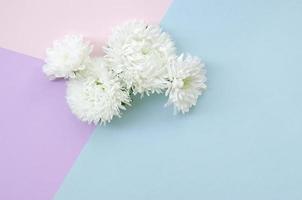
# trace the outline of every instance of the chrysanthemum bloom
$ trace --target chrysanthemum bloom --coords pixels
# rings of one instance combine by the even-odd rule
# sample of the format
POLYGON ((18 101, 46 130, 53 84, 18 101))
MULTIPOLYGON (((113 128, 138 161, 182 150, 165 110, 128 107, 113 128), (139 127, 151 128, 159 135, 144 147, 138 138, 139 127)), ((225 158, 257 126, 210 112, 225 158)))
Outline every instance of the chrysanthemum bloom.
POLYGON ((169 80, 168 88, 166 92, 166 96, 170 96, 166 105, 173 104, 175 113, 180 112, 184 113, 189 111, 190 108, 196 104, 198 98, 207 87, 205 84, 206 80, 206 72, 204 68, 204 63, 200 61, 197 57, 193 57, 189 55, 185 57, 183 54, 178 57, 171 60, 168 68, 169 80))
POLYGON ((159 93, 166 87, 166 66, 170 57, 175 55, 175 47, 169 35, 161 30, 159 26, 151 25, 147 25, 146 23, 138 21, 132 21, 114 29, 112 35, 109 39, 108 44, 104 49, 107 55, 105 57, 112 67, 114 72, 120 77, 128 89, 132 89, 134 94, 138 93, 142 94, 146 93, 148 95, 155 92, 159 93))
POLYGON ((45 61, 46 63, 43 67, 44 72, 50 79, 61 78, 75 78, 76 73, 86 68, 86 63, 89 59, 89 56, 92 50, 92 46, 88 42, 84 41, 82 36, 72 35, 67 35, 62 40, 58 41, 54 41, 52 48, 48 48, 46 52, 46 57, 45 61))
POLYGON ((93 123, 95 124, 99 123, 104 124, 111 121, 114 116, 121 116, 120 110, 126 110, 125 105, 130 105, 130 100, 129 95, 121 86, 119 82, 112 74, 107 67, 102 59, 97 59, 93 61, 91 66, 90 66, 82 72, 82 75, 74 79, 70 79, 67 84, 67 93, 66 98, 69 106, 74 114, 80 119, 89 123, 93 123))

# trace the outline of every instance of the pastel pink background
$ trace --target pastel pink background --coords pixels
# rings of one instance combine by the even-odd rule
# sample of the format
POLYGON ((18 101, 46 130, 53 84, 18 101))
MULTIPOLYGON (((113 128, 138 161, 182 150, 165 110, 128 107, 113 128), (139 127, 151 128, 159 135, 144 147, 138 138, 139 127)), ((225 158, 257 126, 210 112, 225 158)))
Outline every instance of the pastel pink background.
POLYGON ((45 48, 49 47, 54 39, 57 39, 66 34, 73 33, 82 34, 95 42, 96 46, 96 53, 101 53, 101 47, 106 40, 111 30, 111 27, 129 19, 142 19, 151 22, 159 22, 167 9, 172 0, 80 0, 0 0, 0 47, 10 49, 21 53, 39 58, 44 58, 45 48))

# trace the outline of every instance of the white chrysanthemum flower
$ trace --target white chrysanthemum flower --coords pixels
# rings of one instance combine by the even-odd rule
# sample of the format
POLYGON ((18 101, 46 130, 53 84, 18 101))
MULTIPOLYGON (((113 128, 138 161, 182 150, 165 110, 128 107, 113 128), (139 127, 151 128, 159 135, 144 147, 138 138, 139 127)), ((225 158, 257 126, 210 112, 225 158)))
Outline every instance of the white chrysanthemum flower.
POLYGON ((99 123, 104 124, 111 121, 114 116, 120 117, 120 110, 126 110, 125 105, 130 105, 130 99, 129 95, 121 86, 119 82, 112 74, 108 69, 105 63, 102 59, 95 59, 92 63, 81 75, 75 79, 69 80, 67 84, 67 93, 66 98, 69 106, 74 114, 80 119, 89 123, 93 122, 95 124, 99 123))
POLYGON ((169 83, 168 88, 166 92, 166 96, 170 96, 166 105, 173 104, 175 113, 180 112, 184 113, 188 112, 191 107, 196 104, 198 98, 207 87, 205 84, 206 80, 206 71, 204 68, 204 64, 201 60, 196 57, 193 57, 189 55, 185 58, 183 54, 178 57, 174 59, 172 59, 168 68, 169 79, 169 83))
POLYGON ((92 50, 92 46, 88 42, 84 41, 82 36, 72 35, 67 35, 62 40, 58 41, 58 40, 54 41, 52 48, 48 48, 46 52, 46 57, 45 61, 46 63, 43 67, 44 72, 50 79, 61 78, 75 78, 75 74, 79 71, 83 70, 86 66, 86 62, 89 60, 89 56, 92 50))
POLYGON ((107 60, 113 68, 113 70, 122 80, 128 89, 131 88, 134 94, 138 93, 142 94, 146 93, 148 95, 155 92, 159 93, 166 87, 166 74, 167 76, 166 66, 170 57, 175 56, 175 47, 169 35, 161 30, 159 26, 155 25, 149 25, 140 21, 132 21, 114 29, 112 36, 109 39, 108 44, 104 49, 107 55, 105 56, 107 60))

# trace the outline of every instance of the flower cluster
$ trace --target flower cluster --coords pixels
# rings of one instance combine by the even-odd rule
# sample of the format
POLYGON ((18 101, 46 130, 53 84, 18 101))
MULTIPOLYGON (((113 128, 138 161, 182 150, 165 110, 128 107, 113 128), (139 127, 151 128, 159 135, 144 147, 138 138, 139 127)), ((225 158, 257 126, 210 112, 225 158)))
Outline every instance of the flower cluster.
POLYGON ((175 46, 170 36, 157 25, 150 25, 140 21, 132 21, 115 28, 109 39, 107 44, 104 48, 105 56, 101 57, 91 57, 93 46, 81 36, 73 35, 67 36, 59 41, 55 41, 52 48, 47 49, 46 53, 47 55, 43 69, 44 73, 51 79, 62 78, 68 79, 66 99, 71 111, 81 120, 90 123, 99 124, 105 124, 111 121, 114 116, 121 117, 121 110, 125 110, 131 103, 130 94, 149 95, 153 93, 164 93, 168 97, 168 101, 166 105, 173 105, 176 113, 180 112, 183 113, 188 112, 190 108, 196 104, 198 98, 206 88, 206 72, 204 68, 204 64, 199 58, 183 54, 177 56, 175 46))

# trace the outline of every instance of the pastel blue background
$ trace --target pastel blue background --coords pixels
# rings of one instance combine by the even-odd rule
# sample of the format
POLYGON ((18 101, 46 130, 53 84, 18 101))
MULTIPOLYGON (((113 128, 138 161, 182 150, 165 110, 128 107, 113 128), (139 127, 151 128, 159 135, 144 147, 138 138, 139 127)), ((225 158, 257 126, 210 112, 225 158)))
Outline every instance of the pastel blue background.
POLYGON ((208 74, 208 91, 200 99, 197 106, 189 114, 182 116, 172 116, 172 109, 163 109, 166 98, 162 96, 154 96, 135 101, 135 105, 121 119, 115 120, 107 127, 100 127, 96 129, 56 196, 57 200, 64 199, 81 200, 85 199, 124 200, 192 200, 196 199, 215 200, 302 200, 302 194, 302 61, 302 1, 298 0, 195 0, 175 0, 162 23, 163 27, 173 35, 180 51, 184 51, 203 57, 207 64, 208 74))

